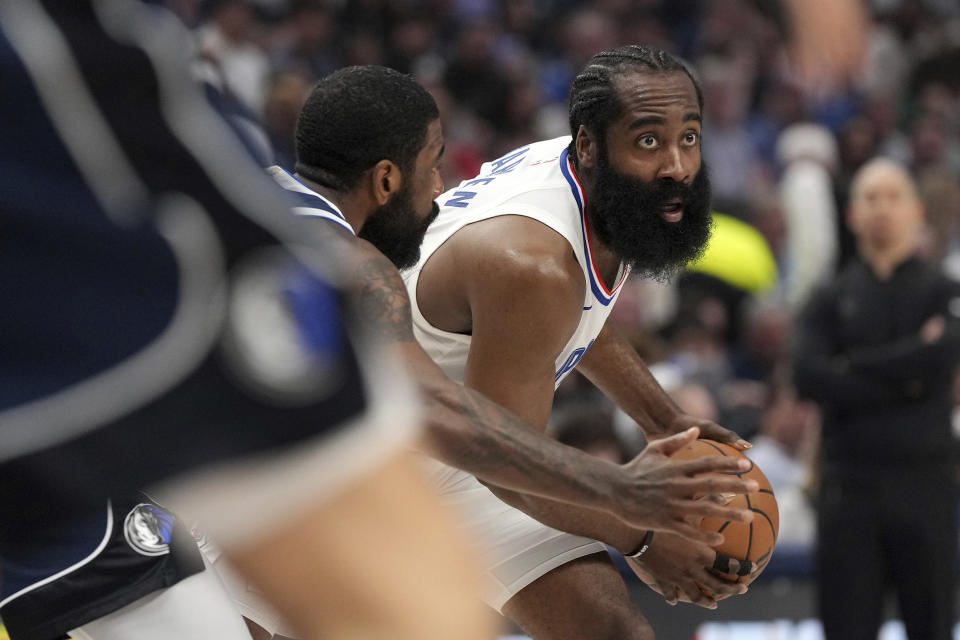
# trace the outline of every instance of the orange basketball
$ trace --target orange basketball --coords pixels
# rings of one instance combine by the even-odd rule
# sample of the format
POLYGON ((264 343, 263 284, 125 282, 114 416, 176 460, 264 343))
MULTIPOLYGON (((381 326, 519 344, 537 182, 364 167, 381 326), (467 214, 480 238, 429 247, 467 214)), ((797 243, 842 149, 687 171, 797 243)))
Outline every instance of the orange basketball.
MULTIPOLYGON (((720 555, 714 570, 726 578, 738 581, 752 569, 759 568, 754 574, 753 579, 765 568, 773 552, 779 530, 779 515, 777 503, 770 484, 763 472, 751 461, 750 469, 735 474, 742 478, 755 480, 759 485, 759 492, 751 494, 736 494, 729 506, 754 511, 754 520, 748 523, 722 520, 715 518, 704 518, 699 526, 702 530, 722 533, 725 539, 723 543, 714 547, 720 555), (739 575, 733 572, 723 556, 740 560, 743 565, 739 575)), ((750 458, 731 446, 708 440, 697 440, 675 453, 672 457, 678 459, 693 459, 708 456, 729 456, 750 458)))

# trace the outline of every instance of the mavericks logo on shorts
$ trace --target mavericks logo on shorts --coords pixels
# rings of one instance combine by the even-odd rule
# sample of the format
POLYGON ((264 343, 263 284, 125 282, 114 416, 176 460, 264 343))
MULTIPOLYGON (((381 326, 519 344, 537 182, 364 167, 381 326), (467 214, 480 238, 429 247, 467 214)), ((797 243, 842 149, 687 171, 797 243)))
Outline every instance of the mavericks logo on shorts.
POLYGON ((137 553, 147 556, 157 556, 166 554, 170 552, 169 544, 172 536, 174 517, 156 505, 141 503, 134 507, 126 517, 124 521, 124 536, 127 542, 137 553))

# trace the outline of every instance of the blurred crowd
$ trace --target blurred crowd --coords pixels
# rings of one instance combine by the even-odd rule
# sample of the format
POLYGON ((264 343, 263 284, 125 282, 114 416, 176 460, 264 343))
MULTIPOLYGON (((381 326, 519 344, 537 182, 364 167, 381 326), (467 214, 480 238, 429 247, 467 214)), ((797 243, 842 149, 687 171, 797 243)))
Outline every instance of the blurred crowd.
MULTIPOLYGON (((753 456, 770 477, 782 508, 781 543, 809 544, 813 532, 809 487, 814 481, 819 421, 816 406, 798 399, 791 384, 787 359, 793 320, 812 289, 832 275, 856 253, 845 219, 850 178, 870 158, 883 154, 910 168, 928 212, 923 253, 952 276, 960 279, 960 5, 954 0, 870 0, 865 56, 852 78, 825 82, 798 74, 790 60, 789 24, 779 3, 759 0, 227 0, 169 0, 165 3, 194 31, 204 77, 217 85, 240 113, 261 124, 280 165, 293 169, 293 126, 311 83, 345 64, 383 64, 411 74, 433 94, 440 106, 446 140, 443 174, 447 188, 476 173, 481 163, 527 142, 568 134, 566 94, 572 77, 595 52, 627 43, 649 43, 679 54, 692 63, 705 95, 704 156, 714 182, 715 235, 705 256, 672 282, 630 279, 612 315, 683 410, 733 428, 754 443, 753 456)), ((643 445, 639 431, 583 380, 571 375, 558 393, 553 428, 562 441, 624 461, 643 445)))

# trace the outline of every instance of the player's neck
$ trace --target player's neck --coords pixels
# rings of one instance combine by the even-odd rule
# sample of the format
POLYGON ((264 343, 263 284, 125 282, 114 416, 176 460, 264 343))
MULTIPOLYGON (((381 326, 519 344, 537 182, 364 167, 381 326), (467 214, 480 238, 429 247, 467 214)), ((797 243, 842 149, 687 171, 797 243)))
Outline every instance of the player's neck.
POLYGON ((858 247, 861 256, 874 272, 879 280, 884 281, 889 279, 897 267, 916 254, 918 247, 916 242, 906 238, 900 241, 885 247, 872 246, 866 242, 861 242, 858 247))
MULTIPOLYGON (((623 260, 608 247, 599 240, 596 233, 591 231, 588 235, 588 241, 594 267, 606 287, 611 291, 616 285, 616 281, 623 260)), ((583 187, 585 195, 593 187, 595 179, 594 172, 587 168, 571 163, 571 168, 583 187)), ((589 201, 586 197, 586 207, 583 213, 587 225, 592 225, 592 214, 589 201)))
POLYGON ((594 232, 589 235, 590 252, 592 257, 594 268, 608 290, 612 290, 616 285, 616 280, 619 274, 622 261, 620 257, 600 241, 594 232))
POLYGON ((357 196, 349 192, 340 191, 313 181, 299 174, 295 174, 297 178, 309 188, 333 203, 340 211, 346 220, 358 234, 369 216, 366 205, 358 200, 357 196))

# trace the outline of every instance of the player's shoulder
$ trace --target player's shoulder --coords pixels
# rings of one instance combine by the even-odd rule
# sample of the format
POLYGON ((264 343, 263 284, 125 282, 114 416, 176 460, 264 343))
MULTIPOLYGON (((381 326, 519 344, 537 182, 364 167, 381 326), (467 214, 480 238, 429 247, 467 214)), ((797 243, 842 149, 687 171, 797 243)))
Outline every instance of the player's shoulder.
POLYGON ((508 214, 478 222, 465 228, 456 240, 462 247, 466 258, 472 267, 481 267, 486 271, 496 273, 508 280, 540 281, 546 284, 561 284, 568 281, 583 282, 582 270, 566 238, 550 227, 530 217, 508 214))
POLYGON ((465 180, 441 197, 441 205, 454 209, 474 208, 478 205, 490 207, 530 193, 539 193, 543 199, 550 200, 550 192, 556 191, 562 194, 570 190, 561 167, 564 163, 570 140, 569 135, 559 138, 534 142, 507 152, 495 159, 484 163, 475 177, 465 180))
POLYGON ((584 278, 582 270, 568 242, 555 231, 529 218, 521 216, 502 216, 471 227, 467 233, 457 239, 465 249, 459 260, 471 298, 510 304, 517 307, 553 315, 579 311, 584 293, 584 278))

